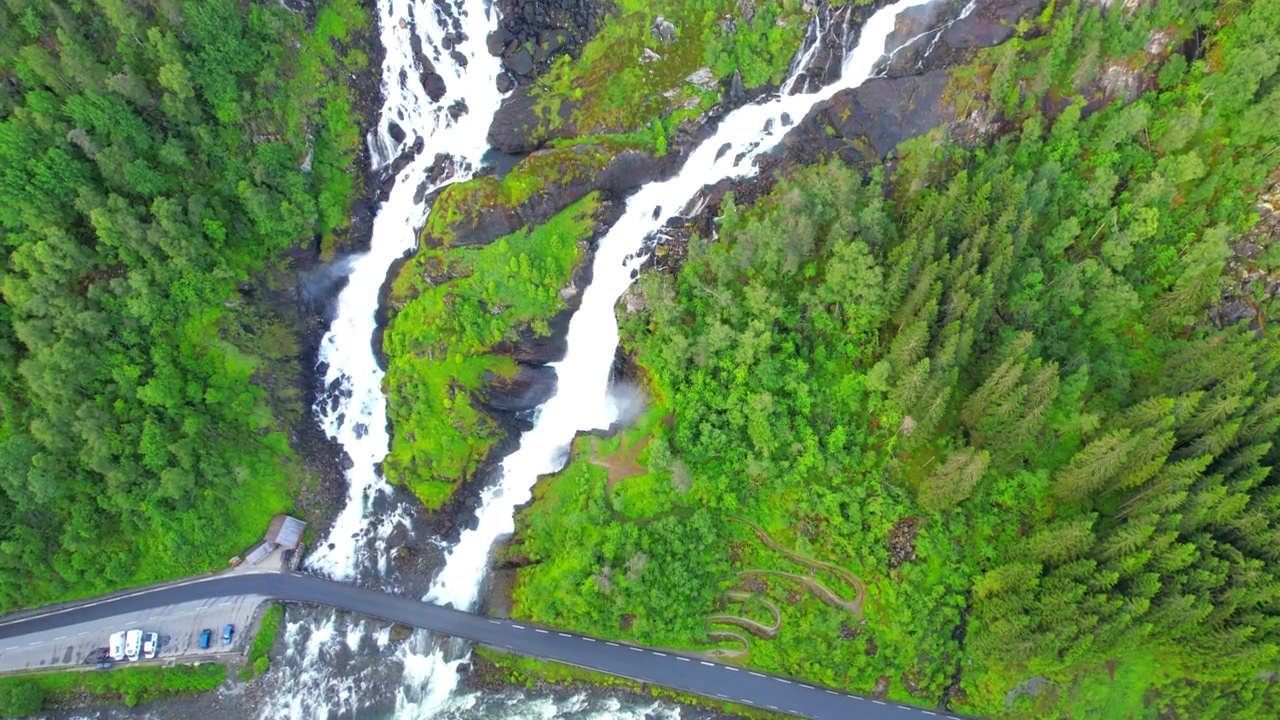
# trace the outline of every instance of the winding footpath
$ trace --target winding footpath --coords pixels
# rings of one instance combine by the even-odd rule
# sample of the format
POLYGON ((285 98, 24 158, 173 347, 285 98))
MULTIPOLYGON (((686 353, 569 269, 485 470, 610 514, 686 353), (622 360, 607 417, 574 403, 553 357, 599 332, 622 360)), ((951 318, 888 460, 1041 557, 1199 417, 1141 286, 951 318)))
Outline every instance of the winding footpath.
POLYGON ((294 573, 281 572, 214 576, 0 618, 0 642, 21 643, 24 638, 82 622, 110 618, 144 610, 198 600, 254 596, 289 602, 329 606, 460 638, 526 656, 560 662, 648 684, 798 716, 823 720, 911 720, 932 717, 960 720, 957 715, 863 697, 677 653, 619 643, 504 619, 490 618, 379 591, 294 573))

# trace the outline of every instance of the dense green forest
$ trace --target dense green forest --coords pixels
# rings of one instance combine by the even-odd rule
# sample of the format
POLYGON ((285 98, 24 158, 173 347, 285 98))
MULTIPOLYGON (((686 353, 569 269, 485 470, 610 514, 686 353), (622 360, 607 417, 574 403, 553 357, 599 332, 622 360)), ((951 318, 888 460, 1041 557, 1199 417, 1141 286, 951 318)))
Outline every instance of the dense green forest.
POLYGON ((707 649, 748 664, 863 692, 995 718, 1275 718, 1280 712, 1280 459, 1280 352, 1265 282, 1280 257, 1266 250, 1241 273, 1231 248, 1253 221, 1257 193, 1280 162, 1280 2, 1160 0, 1134 7, 1058 4, 1022 27, 1018 38, 952 73, 949 102, 989 109, 1001 136, 968 150, 935 133, 903 146, 889 165, 861 174, 836 162, 796 171, 753 208, 723 204, 715 237, 692 240, 684 265, 640 277, 642 311, 623 313, 624 341, 650 383, 652 406, 637 426, 609 440, 582 439, 567 470, 541 483, 507 557, 520 563, 515 613, 533 620, 648 644, 707 649), (1215 324, 1211 309, 1242 287, 1260 314, 1257 323, 1215 324), (1116 69, 1151 82, 1134 101, 1103 99, 1096 81, 1116 69))
POLYGON ((322 1, 312 19, 276 4, 237 1, 11 0, 0 6, 0 464, 0 610, 219 567, 262 533, 271 514, 291 507, 288 484, 298 472, 283 428, 287 415, 305 412, 292 379, 299 355, 293 332, 265 307, 243 297, 241 284, 278 266, 281 253, 301 243, 328 242, 344 224, 358 181, 351 169, 359 139, 346 76, 369 62, 362 52, 345 46, 368 19, 355 0, 322 1))

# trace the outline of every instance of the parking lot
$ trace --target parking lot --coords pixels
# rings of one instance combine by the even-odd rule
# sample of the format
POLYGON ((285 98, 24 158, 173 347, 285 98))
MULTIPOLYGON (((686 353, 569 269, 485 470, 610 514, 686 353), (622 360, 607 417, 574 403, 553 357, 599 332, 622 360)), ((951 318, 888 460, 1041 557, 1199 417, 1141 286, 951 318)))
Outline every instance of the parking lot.
POLYGON ((155 660, 122 661, 115 664, 172 664, 176 661, 189 662, 205 657, 212 659, 227 653, 239 653, 252 639, 250 633, 255 613, 266 598, 246 596, 177 604, 106 619, 67 626, 56 630, 24 636, 0 648, 0 672, 6 672, 95 665, 113 632, 135 629, 159 633, 159 650, 155 660), (213 634, 209 649, 201 650, 199 646, 200 632, 207 627, 213 634), (236 627, 232 644, 224 645, 222 641, 223 628, 229 623, 236 627))

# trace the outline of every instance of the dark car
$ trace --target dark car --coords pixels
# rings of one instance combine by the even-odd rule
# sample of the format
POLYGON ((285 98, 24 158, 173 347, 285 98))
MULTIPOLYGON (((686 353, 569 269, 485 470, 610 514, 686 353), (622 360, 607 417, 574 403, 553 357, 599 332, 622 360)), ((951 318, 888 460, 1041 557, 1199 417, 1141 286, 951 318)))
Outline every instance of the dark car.
POLYGON ((204 629, 200 636, 199 647, 202 649, 207 649, 210 647, 212 632, 210 629, 204 629))
POLYGON ((114 663, 110 661, 102 661, 97 663, 96 667, 99 669, 109 669, 113 667, 114 663))
POLYGON ((228 645, 232 643, 234 631, 234 626, 228 623, 225 627, 222 638, 223 644, 228 645))

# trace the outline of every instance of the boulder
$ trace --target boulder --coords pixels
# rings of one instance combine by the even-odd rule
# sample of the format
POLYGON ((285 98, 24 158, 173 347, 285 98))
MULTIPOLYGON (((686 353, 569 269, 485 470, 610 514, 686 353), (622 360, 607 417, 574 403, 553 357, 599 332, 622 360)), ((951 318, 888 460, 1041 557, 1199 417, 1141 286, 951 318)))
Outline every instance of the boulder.
POLYGON ((516 76, 527 76, 534 70, 534 59, 532 54, 525 48, 519 47, 516 51, 505 56, 503 60, 504 67, 511 73, 516 76))
POLYGON ((669 45, 675 42, 677 35, 676 26, 663 16, 660 15, 656 17, 651 25, 651 35, 657 41, 669 45))

